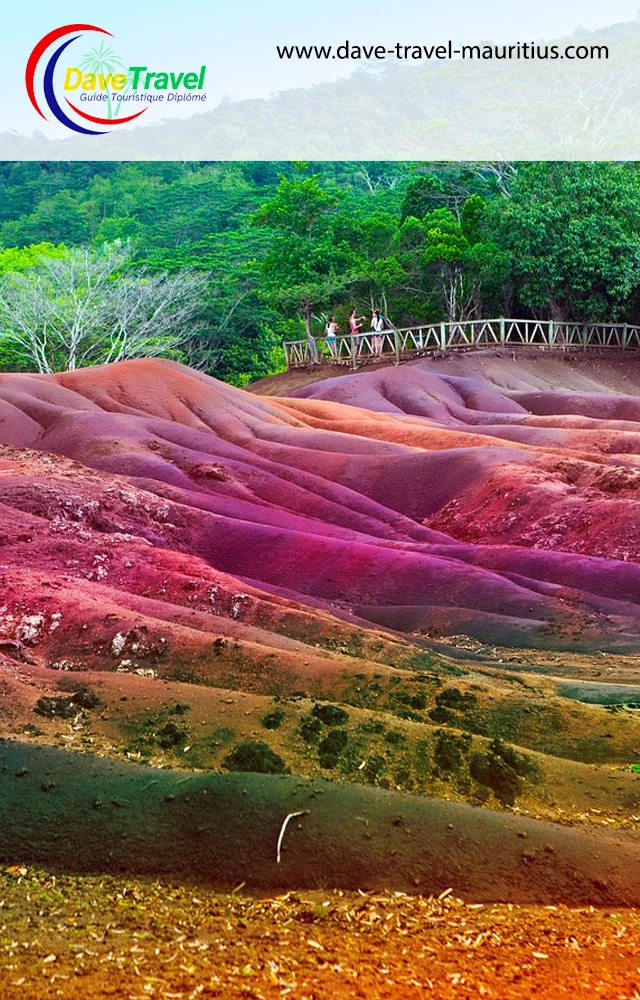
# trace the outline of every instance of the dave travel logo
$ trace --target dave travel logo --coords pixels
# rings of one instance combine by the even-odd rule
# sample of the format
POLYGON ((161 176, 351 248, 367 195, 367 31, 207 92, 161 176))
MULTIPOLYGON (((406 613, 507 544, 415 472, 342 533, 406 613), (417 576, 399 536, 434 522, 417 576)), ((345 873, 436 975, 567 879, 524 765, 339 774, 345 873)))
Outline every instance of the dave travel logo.
POLYGON ((57 121, 74 132, 87 135, 101 135, 138 118, 154 104, 207 101, 204 89, 206 66, 202 64, 197 71, 178 71, 150 70, 146 64, 126 65, 103 36, 93 48, 83 52, 78 44, 68 53, 69 47, 90 32, 113 39, 112 33, 94 25, 78 23, 57 28, 42 37, 34 47, 27 61, 25 83, 29 100, 36 111, 45 121, 49 120, 40 105, 39 99, 57 121), (145 106, 131 114, 120 114, 125 110, 132 110, 140 102, 145 106), (76 58, 74 66, 68 62, 70 54, 76 58), (88 127, 87 122, 102 128, 88 127))

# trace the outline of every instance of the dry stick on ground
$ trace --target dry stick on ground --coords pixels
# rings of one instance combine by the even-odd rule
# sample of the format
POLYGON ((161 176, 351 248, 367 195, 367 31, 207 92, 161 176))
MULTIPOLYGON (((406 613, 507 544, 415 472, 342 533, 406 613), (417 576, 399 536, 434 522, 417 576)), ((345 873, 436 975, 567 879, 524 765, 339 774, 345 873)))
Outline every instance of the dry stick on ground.
POLYGON ((281 848, 283 839, 288 825, 291 819, 296 817, 305 815, 309 813, 309 810, 303 810, 290 813, 284 819, 277 842, 276 861, 278 865, 281 861, 281 848))

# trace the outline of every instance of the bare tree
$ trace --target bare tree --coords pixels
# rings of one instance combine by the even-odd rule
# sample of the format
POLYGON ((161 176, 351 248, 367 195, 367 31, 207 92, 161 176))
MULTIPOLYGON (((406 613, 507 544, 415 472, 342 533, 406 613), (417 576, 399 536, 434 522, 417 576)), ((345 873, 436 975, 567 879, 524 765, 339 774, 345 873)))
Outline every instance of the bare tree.
POLYGON ((469 279, 462 264, 457 261, 448 261, 442 263, 438 268, 436 275, 437 284, 445 302, 450 322, 460 322, 476 318, 479 312, 479 283, 469 279))
POLYGON ((405 174, 400 171, 385 171, 384 169, 377 171, 373 171, 365 165, 353 176, 358 180, 362 180, 369 193, 375 193, 381 186, 393 191, 401 182, 404 178, 405 174))
POLYGON ((138 357, 158 356, 176 351, 197 332, 207 275, 186 272, 173 276, 132 269, 130 249, 116 242, 101 249, 74 248, 62 259, 42 258, 37 265, 22 272, 7 274, 0 285, 0 340, 8 343, 41 374, 138 357))
POLYGON ((506 161, 473 161, 466 164, 471 173, 484 181, 488 176, 493 178, 499 191, 505 198, 509 198, 511 194, 511 185, 518 173, 518 169, 516 164, 506 161))

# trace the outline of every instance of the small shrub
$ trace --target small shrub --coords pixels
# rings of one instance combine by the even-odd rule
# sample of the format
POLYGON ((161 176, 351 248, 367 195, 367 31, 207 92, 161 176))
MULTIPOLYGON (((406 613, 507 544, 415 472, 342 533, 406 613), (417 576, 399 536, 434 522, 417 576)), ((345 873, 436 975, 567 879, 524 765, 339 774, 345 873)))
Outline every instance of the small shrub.
POLYGON ((176 703, 171 709, 171 714, 181 716, 185 714, 190 711, 190 705, 183 703, 176 703))
POLYGON ((320 764, 323 768, 332 768, 336 766, 341 755, 347 747, 348 741, 348 735, 346 731, 341 729, 332 729, 329 733, 320 743, 318 749, 320 764))
POLYGON ((286 717, 286 713, 280 708, 277 708, 265 714, 260 721, 263 727, 269 730, 274 730, 279 728, 286 717))
POLYGON ((157 741, 160 747, 168 750, 181 745, 186 742, 187 736, 186 730, 175 722, 171 720, 163 725, 158 732, 157 737, 157 741))
POLYGON ((485 754, 474 754, 470 763, 470 774, 474 780, 492 790, 498 799, 506 805, 513 805, 521 785, 520 778, 537 773, 537 768, 534 762, 497 738, 492 741, 485 754))
POLYGON ((384 733, 386 727, 383 721, 377 720, 365 720, 358 725, 359 732, 375 735, 384 733))
POLYGON ((318 743, 322 727, 319 719, 308 716, 302 719, 300 723, 300 733, 304 741, 308 744, 318 743))
POLYGON ((520 776, 524 777, 533 773, 537 770, 536 765, 533 761, 526 756, 518 752, 514 747, 504 743, 499 738, 495 738, 491 743, 488 750, 499 757, 520 776))
POLYGON ((475 707, 477 703, 477 699, 475 695, 469 692, 462 694, 458 688, 447 688, 436 695, 436 705, 462 712, 467 711, 475 707))
POLYGON ((367 762, 363 771, 364 775, 368 782, 374 783, 379 776, 386 770, 386 761, 384 757, 380 755, 373 755, 367 762))
MULTIPOLYGON (((43 731, 33 724, 29 723, 24 726, 23 733, 33 736, 40 736, 45 735, 44 731, 43 731)), ((635 765, 631 765, 632 769, 635 765)))
POLYGON ((384 739, 386 743, 397 746, 402 745, 406 743, 406 738, 405 734, 400 732, 394 731, 390 731, 386 733, 384 739))
POLYGON ((517 773, 499 755, 490 752, 485 754, 477 753, 472 756, 470 763, 470 773, 472 778, 480 784, 490 788, 501 802, 508 805, 513 805, 519 790, 520 785, 517 773))
POLYGON ((326 725, 331 727, 344 725, 349 720, 349 716, 348 712, 338 706, 330 704, 324 703, 314 705, 311 714, 316 718, 326 725))
POLYGON ((443 706, 438 705, 428 713, 429 718, 436 723, 441 724, 456 725, 459 721, 457 716, 449 709, 443 706))
POLYGON ((37 701, 34 709, 35 713, 44 717, 68 719, 78 714, 79 709, 94 709, 101 703, 94 691, 85 684, 72 686, 68 684, 58 686, 70 692, 65 696, 42 697, 37 701))
POLYGON ((415 751, 413 759, 415 772, 420 780, 425 781, 430 778, 432 770, 431 755, 431 743, 427 740, 419 740, 415 746, 415 751))
POLYGON ((402 708, 396 709, 394 714, 399 718, 419 722, 424 722, 422 716, 415 711, 409 708, 403 707, 402 708))
POLYGON ((79 684, 71 677, 65 677, 60 680, 57 685, 59 690, 65 692, 68 697, 70 697, 74 704, 83 708, 92 709, 101 704, 100 700, 93 689, 83 682, 79 684))
POLYGON ((427 695, 423 690, 413 694, 409 691, 404 690, 400 690, 396 693, 394 693, 394 698, 396 701, 416 710, 421 710, 427 707, 428 700, 427 695))
MULTIPOLYGON (((405 705, 410 705, 412 696, 408 691, 401 689, 398 690, 393 692, 392 696, 394 700, 401 703, 405 705)), ((393 680, 398 681, 394 678, 393 680)))
POLYGON ((403 787, 413 787, 413 782, 410 770, 406 767, 401 767, 394 773, 394 780, 397 785, 403 787))
POLYGON ((417 650, 408 654, 401 658, 397 665, 400 669, 418 672, 429 671, 433 669, 436 664, 436 660, 433 654, 429 652, 417 650))
POLYGON ((436 743, 434 753, 434 763, 441 776, 446 777, 460 770, 471 746, 471 738, 468 734, 455 735, 440 729, 436 734, 436 743))
POLYGON ((246 740, 236 745, 223 759, 220 765, 229 771, 269 774, 286 774, 291 773, 284 760, 265 743, 258 741, 246 740))
POLYGON ((39 715, 46 718, 51 718, 70 719, 77 715, 79 708, 74 702, 72 698, 66 697, 42 697, 38 699, 34 708, 34 712, 39 715))
POLYGON ((100 700, 94 691, 86 685, 81 685, 72 693, 71 697, 74 704, 88 710, 96 708, 100 704, 100 700))
POLYGON ((221 745, 223 746, 231 742, 236 737, 236 731, 232 727, 219 727, 214 730, 211 735, 210 745, 214 748, 221 745))

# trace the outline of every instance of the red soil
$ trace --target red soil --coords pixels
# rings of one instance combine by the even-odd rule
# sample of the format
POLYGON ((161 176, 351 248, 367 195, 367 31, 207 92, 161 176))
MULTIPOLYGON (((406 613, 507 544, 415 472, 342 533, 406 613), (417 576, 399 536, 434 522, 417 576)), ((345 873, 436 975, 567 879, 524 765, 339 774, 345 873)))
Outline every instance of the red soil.
POLYGON ((0 442, 49 454, 7 450, 0 467, 5 579, 13 628, 19 600, 23 615, 37 614, 46 589, 56 589, 81 618, 110 602, 135 617, 143 613, 184 626, 201 610, 207 634, 241 621, 280 634, 292 606, 300 635, 303 621, 350 616, 396 629, 464 632, 496 643, 635 651, 639 643, 640 568, 634 564, 640 542, 640 507, 636 494, 640 473, 640 407, 635 396, 614 394, 555 358, 534 378, 534 364, 479 356, 433 362, 326 380, 298 391, 308 398, 261 398, 170 362, 136 361, 53 376, 0 375, 0 442), (590 392, 556 392, 547 368, 562 374, 590 392), (222 587, 221 604, 201 596, 205 587, 222 587))

